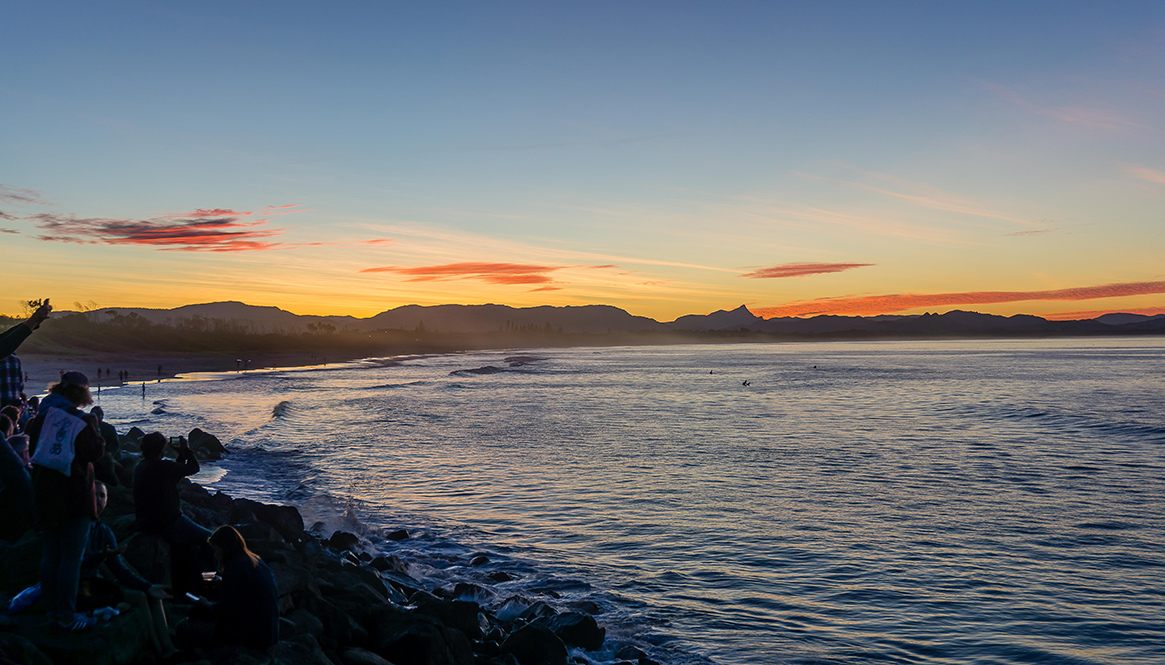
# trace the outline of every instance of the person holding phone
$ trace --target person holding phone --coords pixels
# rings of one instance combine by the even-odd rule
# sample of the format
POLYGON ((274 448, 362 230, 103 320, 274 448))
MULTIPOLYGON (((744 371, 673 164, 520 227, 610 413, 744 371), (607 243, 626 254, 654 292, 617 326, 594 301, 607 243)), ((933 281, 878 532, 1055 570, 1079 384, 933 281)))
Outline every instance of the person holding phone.
POLYGON ((162 459, 167 440, 160 432, 153 432, 142 438, 140 446, 143 458, 134 471, 133 495, 138 529, 145 534, 161 537, 171 544, 171 576, 175 596, 190 591, 200 591, 202 583, 201 572, 214 569, 213 555, 206 541, 212 533, 182 514, 178 485, 180 480, 199 471, 200 466, 184 437, 180 437, 175 447, 178 453, 176 461, 162 459))
POLYGON ((10 400, 21 400, 25 384, 23 367, 15 352, 18 348, 51 314, 52 308, 47 297, 26 321, 18 324, 0 334, 0 405, 10 400))

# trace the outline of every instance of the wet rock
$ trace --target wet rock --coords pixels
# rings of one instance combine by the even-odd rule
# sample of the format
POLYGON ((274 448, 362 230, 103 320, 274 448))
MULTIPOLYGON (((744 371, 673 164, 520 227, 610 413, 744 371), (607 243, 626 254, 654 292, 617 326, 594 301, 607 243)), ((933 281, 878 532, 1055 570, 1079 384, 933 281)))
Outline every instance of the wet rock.
POLYGON ((300 635, 288 640, 282 640, 269 650, 271 665, 336 665, 326 655, 315 638, 310 635, 300 635))
POLYGON ((521 621, 531 622, 539 620, 545 620, 555 616, 557 612, 554 608, 544 601, 537 601, 522 612, 518 618, 521 621))
POLYGON ((341 531, 335 531, 327 541, 329 546, 339 551, 348 551, 356 549, 360 540, 358 536, 349 532, 341 531))
POLYGON ((381 572, 381 577, 389 584, 394 587, 407 596, 410 596, 423 589, 423 585, 419 581, 404 573, 391 570, 386 570, 381 572))
POLYGON ((382 572, 390 570, 408 575, 408 565, 401 559, 393 554, 388 556, 378 556, 372 559, 368 564, 375 569, 382 572))
POLYGON ((592 616, 576 612, 567 612, 553 617, 546 626, 568 646, 579 647, 589 651, 594 651, 601 648, 605 638, 605 629, 599 626, 592 616))
POLYGON ((469 565, 473 567, 478 567, 486 565, 491 562, 488 556, 481 554, 475 556, 470 560, 469 565))
POLYGON ((123 445, 127 442, 139 443, 141 439, 145 436, 145 432, 138 427, 134 426, 123 435, 119 437, 123 445))
POLYGON ((394 664, 373 652, 359 648, 349 648, 342 653, 341 657, 342 661, 342 665, 394 665, 394 664))
POLYGON ((323 636, 324 630, 323 622, 313 614, 305 609, 300 608, 294 610, 287 615, 285 620, 291 622, 292 635, 307 634, 318 640, 323 636))
POLYGON ((385 534, 385 539, 392 541, 401 541, 409 538, 410 536, 407 530, 400 529, 385 534))
POLYGON ((522 627, 515 631, 501 644, 501 653, 513 655, 521 665, 566 665, 568 657, 567 647, 559 637, 546 627, 540 625, 531 624, 522 627))
POLYGON ((416 604, 417 612, 433 618, 446 626, 457 629, 473 641, 483 638, 482 620, 480 616, 481 607, 476 603, 468 601, 444 600, 428 594, 418 593, 411 600, 416 604))
POLYGON ((30 641, 17 635, 7 634, 0 634, 0 652, 6 656, 9 662, 25 665, 54 665, 52 660, 42 652, 30 641))
POLYGON ((371 623, 371 638, 374 644, 373 651, 399 665, 473 665, 474 659, 471 643, 463 633, 443 625, 430 617, 407 612, 386 606, 378 609, 371 623))
POLYGON ((218 438, 198 428, 194 428, 189 434, 187 438, 191 448, 197 454, 201 452, 209 459, 215 460, 220 459, 228 452, 218 438))
POLYGON ((103 622, 88 630, 76 633, 64 633, 42 624, 23 632, 22 636, 30 641, 54 663, 61 665, 126 665, 137 662, 149 649, 148 643, 149 617, 142 612, 129 611, 113 618, 108 622, 103 622))
POLYGON ((500 583, 515 580, 513 579, 517 579, 510 574, 503 571, 498 571, 490 574, 487 578, 492 581, 500 583))

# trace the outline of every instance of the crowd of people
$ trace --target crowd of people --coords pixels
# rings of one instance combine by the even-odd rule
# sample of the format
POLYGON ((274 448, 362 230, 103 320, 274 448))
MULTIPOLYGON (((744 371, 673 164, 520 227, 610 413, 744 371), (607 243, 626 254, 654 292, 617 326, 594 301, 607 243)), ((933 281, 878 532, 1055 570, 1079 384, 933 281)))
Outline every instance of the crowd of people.
POLYGON ((199 462, 182 436, 174 443, 157 431, 140 440, 140 453, 122 450, 116 429, 104 419, 102 407, 93 405, 87 376, 78 371, 64 371, 42 399, 25 395, 25 374, 15 350, 48 318, 52 310, 47 301, 25 321, 0 334, 0 541, 17 542, 32 532, 39 536, 42 550, 38 583, 16 594, 7 608, 12 615, 43 606, 50 626, 61 631, 85 631, 120 612, 116 606, 150 614, 151 645, 162 657, 175 653, 175 647, 192 648, 228 643, 263 649, 278 642, 278 596, 272 572, 231 525, 220 526, 212 532, 182 514, 178 482, 200 470, 199 462), (131 477, 137 532, 167 541, 171 552, 169 589, 146 580, 124 561, 115 533, 99 519, 109 500, 109 486, 119 486, 126 476, 117 472, 124 464, 136 464, 131 477), (188 618, 175 625, 173 642, 164 602, 193 602, 188 618), (176 461, 164 458, 168 445, 177 453, 176 461), (102 568, 109 570, 112 580, 102 576, 102 568))

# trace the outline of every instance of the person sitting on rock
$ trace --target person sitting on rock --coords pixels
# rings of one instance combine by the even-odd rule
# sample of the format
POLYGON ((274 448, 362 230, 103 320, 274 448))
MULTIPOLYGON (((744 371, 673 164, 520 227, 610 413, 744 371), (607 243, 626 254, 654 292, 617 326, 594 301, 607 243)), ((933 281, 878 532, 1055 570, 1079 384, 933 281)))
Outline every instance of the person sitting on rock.
POLYGON ((268 649, 279 641, 279 597, 273 573, 261 559, 248 548, 241 534, 233 526, 225 525, 218 528, 209 539, 219 566, 221 581, 218 588, 218 601, 212 602, 201 598, 192 610, 191 617, 176 626, 176 641, 184 648, 205 647, 220 644, 235 644, 254 649, 268 649))
POLYGON ((76 599, 81 560, 90 527, 98 515, 93 464, 104 452, 104 444, 98 432, 95 419, 78 409, 92 402, 88 379, 81 372, 63 372, 60 381, 52 386, 37 416, 28 426, 32 466, 31 477, 35 503, 37 524, 41 531, 42 543, 40 578, 52 618, 62 628, 72 631, 87 629, 96 623, 92 617, 76 613, 76 599))
MULTIPOLYGON (((162 600, 167 597, 162 586, 151 584, 131 569, 120 555, 122 551, 112 530, 98 519, 90 529, 81 563, 76 607, 79 611, 86 612, 112 607, 126 600, 151 618, 150 643, 157 654, 165 658, 174 653, 162 600), (131 590, 126 594, 117 584, 100 575, 103 563, 120 584, 131 590)), ((43 593, 39 583, 18 594, 10 603, 8 613, 15 614, 24 611, 38 600, 43 593)), ((99 517, 108 504, 109 489, 99 481, 96 485, 97 508, 99 517)))
POLYGON ((201 572, 213 570, 213 556, 207 543, 211 532, 182 514, 178 486, 182 479, 199 471, 200 465, 183 437, 179 437, 177 462, 162 458, 167 441, 161 433, 153 432, 143 437, 140 445, 143 459, 134 470, 133 496, 138 529, 145 534, 161 537, 171 545, 171 577, 175 594, 200 591, 202 586, 201 572))

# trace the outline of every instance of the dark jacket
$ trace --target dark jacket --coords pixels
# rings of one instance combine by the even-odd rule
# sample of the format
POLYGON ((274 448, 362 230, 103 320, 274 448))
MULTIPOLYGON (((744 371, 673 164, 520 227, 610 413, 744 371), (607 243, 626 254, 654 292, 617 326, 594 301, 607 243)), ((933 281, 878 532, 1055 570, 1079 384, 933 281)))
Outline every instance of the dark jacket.
POLYGON ((105 563, 116 579, 126 587, 139 591, 146 591, 151 584, 129 568, 120 554, 106 554, 109 550, 114 550, 119 546, 116 537, 108 526, 98 521, 92 525, 85 548, 80 570, 80 579, 91 579, 100 577, 100 564, 105 563))
POLYGON ((32 331, 29 327, 21 323, 0 334, 0 358, 6 357, 14 353, 24 340, 30 336, 32 331))
POLYGON ((192 451, 188 449, 180 453, 176 462, 160 458, 151 460, 143 459, 134 470, 134 481, 133 494, 138 528, 145 533, 155 533, 167 526, 182 515, 177 485, 180 480, 199 471, 200 466, 192 451))
POLYGON ((0 435, 0 540, 16 541, 35 523, 35 509, 30 474, 19 457, 4 438, 0 435))
POLYGON ((211 605, 215 618, 215 636, 219 641, 238 644, 257 649, 267 649, 279 640, 279 597, 273 573, 267 565, 260 560, 254 566, 246 554, 239 553, 223 564, 218 601, 211 605))
POLYGON ((87 425, 74 439, 75 454, 69 475, 34 464, 31 476, 39 528, 53 528, 86 517, 96 520, 98 514, 95 488, 93 463, 104 454, 104 443, 95 427, 95 418, 86 415, 58 395, 51 395, 44 400, 37 417, 30 422, 27 432, 30 438, 30 454, 35 452, 44 419, 50 408, 61 408, 72 415, 86 420, 87 425))

